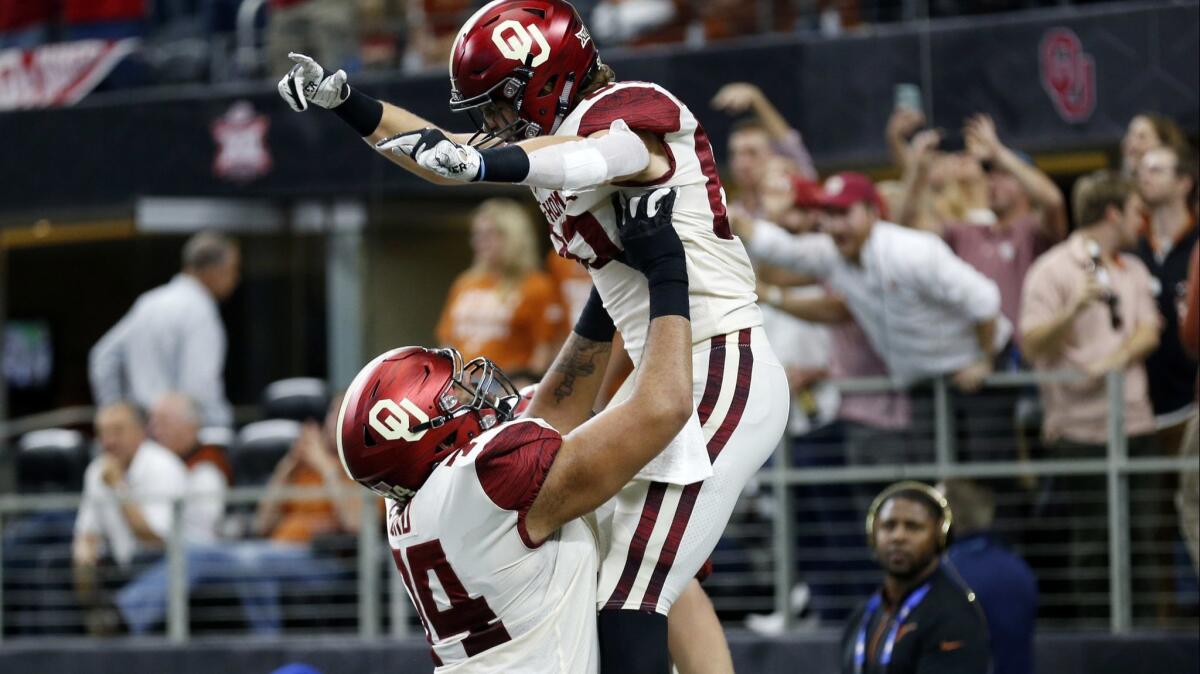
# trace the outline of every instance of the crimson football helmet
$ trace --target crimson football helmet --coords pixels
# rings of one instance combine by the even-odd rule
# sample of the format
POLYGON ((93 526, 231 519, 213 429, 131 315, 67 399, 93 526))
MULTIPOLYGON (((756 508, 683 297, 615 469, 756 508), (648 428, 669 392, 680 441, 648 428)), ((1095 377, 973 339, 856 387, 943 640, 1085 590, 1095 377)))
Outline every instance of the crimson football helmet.
POLYGON ((479 132, 472 140, 472 144, 498 139, 506 141, 553 133, 578 99, 579 88, 600 63, 594 43, 576 10, 565 0, 494 0, 475 13, 462 27, 452 47, 449 66, 451 85, 450 107, 453 111, 469 113, 479 132), (516 118, 499 129, 505 104, 516 112, 516 118))
POLYGON ((346 393, 338 417, 337 449, 344 468, 353 479, 376 493, 389 498, 407 501, 424 483, 437 464, 487 430, 512 418, 519 396, 515 387, 491 361, 479 357, 464 365, 461 355, 455 349, 428 349, 420 347, 404 347, 384 353, 359 371, 346 393))

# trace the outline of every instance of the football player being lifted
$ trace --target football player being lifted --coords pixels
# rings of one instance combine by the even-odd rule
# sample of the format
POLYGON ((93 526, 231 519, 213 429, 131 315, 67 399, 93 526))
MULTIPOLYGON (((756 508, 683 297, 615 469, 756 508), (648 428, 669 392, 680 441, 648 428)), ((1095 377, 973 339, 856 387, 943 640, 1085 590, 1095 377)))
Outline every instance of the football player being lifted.
MULTIPOLYGON (((651 300, 646 277, 631 267, 612 196, 660 186, 676 189, 672 225, 684 248, 689 289, 694 413, 669 445, 597 513, 604 536, 597 597, 603 670, 635 674, 667 654, 668 629, 672 655, 681 672, 727 672, 733 669, 715 615, 693 578, 718 541, 744 485, 768 457, 784 431, 789 397, 786 378, 762 331, 753 271, 741 242, 730 232, 724 196, 709 139, 691 111, 668 91, 649 82, 616 82, 614 72, 603 64, 575 8, 561 0, 496 0, 476 12, 461 28, 450 53, 451 109, 468 113, 477 124, 475 134, 450 134, 400 107, 378 101, 348 84, 344 71, 328 74, 310 58, 293 54, 296 64, 279 83, 280 95, 298 112, 314 105, 331 110, 377 150, 412 173, 442 185, 486 182, 528 184, 546 217, 554 249, 588 268, 594 287, 581 319, 587 324, 614 321, 636 369, 651 364, 646 350, 651 300), (677 599, 686 610, 670 611, 677 599)), ((606 369, 612 344, 578 333, 569 337, 531 402, 529 413, 565 433, 587 420, 595 400, 579 382, 606 369)), ((637 379, 631 376, 613 402, 627 400, 637 379)))
MULTIPOLYGON (((693 411, 687 276, 683 248, 669 221, 675 192, 665 189, 629 201, 631 216, 625 226, 625 260, 648 279, 651 306, 645 365, 637 372, 630 398, 569 429, 532 416, 513 419, 519 394, 492 362, 479 358, 465 364, 456 350, 409 347, 385 352, 361 370, 348 389, 338 419, 338 451, 346 471, 361 484, 389 499, 387 534, 397 568, 424 625, 438 671, 482 673, 596 674, 600 663, 595 605, 600 543, 594 511, 615 496, 685 426, 693 411)), ((609 320, 592 323, 582 318, 574 332, 598 344, 612 341, 616 329, 609 320)), ((604 372, 578 378, 579 391, 596 396, 604 372)))

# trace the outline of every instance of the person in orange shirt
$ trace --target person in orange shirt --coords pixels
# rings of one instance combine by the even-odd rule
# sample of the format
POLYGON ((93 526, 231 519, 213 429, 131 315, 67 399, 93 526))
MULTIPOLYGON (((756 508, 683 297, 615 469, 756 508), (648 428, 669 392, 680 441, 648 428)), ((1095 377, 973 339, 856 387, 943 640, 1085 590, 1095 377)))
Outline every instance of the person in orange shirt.
POLYGON ((334 437, 341 400, 340 394, 331 401, 323 426, 307 421, 290 450, 278 464, 267 485, 267 493, 259 505, 254 524, 255 532, 267 539, 237 544, 235 554, 242 585, 239 589, 247 622, 256 634, 276 634, 283 625, 278 596, 285 582, 291 590, 304 585, 325 586, 349 580, 353 574, 353 567, 332 556, 319 554, 311 544, 320 537, 341 534, 358 535, 362 500, 339 463, 334 437), (287 499, 282 494, 287 488, 324 487, 324 496, 287 499))
POLYGON ((457 348, 466 358, 487 357, 508 373, 537 379, 549 366, 569 328, 565 309, 551 278, 537 268, 538 252, 532 221, 525 209, 509 199, 491 199, 482 203, 473 215, 470 241, 474 256, 473 264, 454 280, 436 330, 437 338, 443 345, 457 348))

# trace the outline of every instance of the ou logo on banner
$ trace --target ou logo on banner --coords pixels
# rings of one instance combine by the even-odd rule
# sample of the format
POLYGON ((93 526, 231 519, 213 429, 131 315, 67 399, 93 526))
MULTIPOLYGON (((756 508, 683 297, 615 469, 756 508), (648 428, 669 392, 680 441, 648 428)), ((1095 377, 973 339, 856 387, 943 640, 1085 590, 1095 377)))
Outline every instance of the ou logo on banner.
POLYGON ((419 440, 424 436, 428 429, 424 429, 415 433, 410 430, 412 426, 429 422, 429 417, 421 409, 405 397, 399 404, 390 399, 380 399, 370 410, 368 425, 387 440, 403 440, 411 442, 419 440), (416 419, 416 424, 412 424, 412 419, 416 419))
POLYGON ((1092 56, 1084 51, 1078 35, 1068 28, 1059 27, 1048 30, 1043 36, 1040 46, 1039 62, 1042 84, 1060 116, 1067 122, 1078 123, 1088 121, 1096 105, 1095 63, 1092 56))
POLYGON ((531 66, 536 68, 547 61, 550 55, 550 47, 537 25, 524 26, 515 20, 509 19, 497 25, 493 32, 492 39, 494 43, 505 58, 518 61, 524 63, 528 57, 535 42, 538 48, 538 52, 531 62, 531 66))

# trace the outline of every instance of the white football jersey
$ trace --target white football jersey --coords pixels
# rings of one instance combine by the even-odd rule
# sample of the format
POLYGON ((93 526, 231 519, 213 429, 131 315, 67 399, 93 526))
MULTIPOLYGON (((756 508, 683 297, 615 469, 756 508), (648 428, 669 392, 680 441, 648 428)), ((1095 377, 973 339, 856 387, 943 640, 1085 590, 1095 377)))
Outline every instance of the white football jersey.
POLYGON ((726 213, 725 197, 708 137, 688 108, 663 88, 644 82, 621 82, 607 86, 583 99, 561 124, 555 135, 587 136, 608 128, 615 119, 622 119, 633 131, 655 134, 664 140, 671 168, 668 174, 652 184, 611 184, 584 191, 532 189, 549 224, 553 247, 561 255, 584 263, 634 362, 639 363, 649 324, 649 297, 645 277, 617 260, 623 255, 611 198, 619 190, 632 194, 654 187, 678 187, 673 222, 686 252, 690 289, 690 310, 694 342, 701 344, 715 336, 761 325, 761 316, 755 301, 755 275, 742 243, 731 232, 726 213))
POLYGON ((562 443, 559 433, 540 419, 522 419, 499 425, 441 463, 405 507, 393 502, 388 513, 388 538, 396 566, 425 627, 437 673, 595 673, 599 669, 595 603, 599 555, 594 518, 572 520, 539 546, 531 544, 523 522, 562 443))

